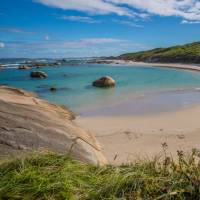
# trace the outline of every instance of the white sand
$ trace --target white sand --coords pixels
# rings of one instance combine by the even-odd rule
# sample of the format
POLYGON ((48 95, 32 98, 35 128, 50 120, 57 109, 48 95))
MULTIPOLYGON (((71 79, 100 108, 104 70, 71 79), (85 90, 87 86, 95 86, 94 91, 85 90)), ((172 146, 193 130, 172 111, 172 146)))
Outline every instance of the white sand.
POLYGON ((115 64, 119 64, 133 66, 145 66, 143 65, 147 66, 160 67, 170 68, 186 70, 199 71, 200 71, 200 65, 198 64, 189 64, 173 63, 154 63, 138 62, 129 61, 127 60, 128 61, 122 60, 109 60, 114 62, 112 63, 115 64))
POLYGON ((157 155, 162 151, 162 143, 166 142, 168 146, 168 152, 175 156, 177 150, 189 151, 193 148, 197 148, 200 149, 200 106, 198 106, 174 112, 170 112, 138 117, 127 116, 123 116, 117 117, 118 116, 106 117, 79 117, 76 121, 83 127, 95 133, 97 138, 102 146, 103 151, 110 162, 115 164, 119 164, 148 156, 149 157, 157 155))

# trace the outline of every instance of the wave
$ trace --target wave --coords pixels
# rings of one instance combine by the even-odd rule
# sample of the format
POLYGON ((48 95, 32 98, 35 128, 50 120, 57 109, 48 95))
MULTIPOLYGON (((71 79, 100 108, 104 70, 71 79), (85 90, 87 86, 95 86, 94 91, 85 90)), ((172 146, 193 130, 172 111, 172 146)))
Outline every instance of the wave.
POLYGON ((8 69, 10 68, 11 69, 15 69, 19 67, 20 63, 12 63, 10 64, 2 64, 2 66, 8 69))

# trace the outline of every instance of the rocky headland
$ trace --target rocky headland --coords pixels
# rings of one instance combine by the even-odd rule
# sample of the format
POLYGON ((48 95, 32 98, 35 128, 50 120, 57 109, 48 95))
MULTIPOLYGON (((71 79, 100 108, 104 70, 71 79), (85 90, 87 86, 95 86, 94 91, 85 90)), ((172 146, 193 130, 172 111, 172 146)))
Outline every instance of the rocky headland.
POLYGON ((64 107, 53 104, 38 98, 35 94, 14 88, 12 88, 5 86, 0 86, 0 157, 4 157, 10 155, 16 156, 33 151, 52 151, 71 155, 75 158, 82 161, 101 165, 107 163, 105 158, 101 151, 101 148, 96 139, 91 133, 79 127, 73 120, 76 116, 71 111, 64 107))

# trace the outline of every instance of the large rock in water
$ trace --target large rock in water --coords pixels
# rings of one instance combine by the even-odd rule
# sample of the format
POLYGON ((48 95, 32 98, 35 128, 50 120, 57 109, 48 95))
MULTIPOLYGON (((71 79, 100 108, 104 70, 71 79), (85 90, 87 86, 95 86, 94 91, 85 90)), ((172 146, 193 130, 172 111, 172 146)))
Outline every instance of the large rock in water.
POLYGON ((107 162, 101 151, 101 149, 95 137, 89 132, 84 130, 78 126, 72 121, 76 116, 66 108, 56 105, 35 97, 34 94, 13 88, 11 88, 4 86, 0 86, 0 157, 7 155, 17 155, 20 153, 25 153, 33 150, 39 151, 48 150, 63 153, 70 154, 75 158, 87 162, 95 164, 105 164, 107 162))
POLYGON ((93 86, 98 87, 114 87, 115 85, 116 84, 114 79, 113 78, 109 76, 106 76, 101 78, 97 80, 96 79, 93 83, 93 86))
POLYGON ((40 71, 34 71, 30 73, 30 76, 33 78, 38 78, 42 79, 43 78, 47 78, 48 75, 44 72, 40 71))

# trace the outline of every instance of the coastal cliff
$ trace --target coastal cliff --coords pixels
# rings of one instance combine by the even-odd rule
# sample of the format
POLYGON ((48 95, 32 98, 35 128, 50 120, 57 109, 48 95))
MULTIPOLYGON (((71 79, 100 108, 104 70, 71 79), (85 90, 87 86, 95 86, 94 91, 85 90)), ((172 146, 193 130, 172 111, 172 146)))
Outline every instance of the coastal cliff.
POLYGON ((78 160, 101 165, 107 163, 107 162, 101 151, 100 146, 94 136, 89 132, 84 130, 75 124, 73 120, 75 117, 73 113, 66 108, 53 104, 41 99, 37 98, 35 94, 14 88, 12 88, 5 86, 0 86, 0 156, 3 157, 9 155, 17 155, 23 153, 34 151, 44 151, 48 150, 60 153, 68 153, 78 160))

